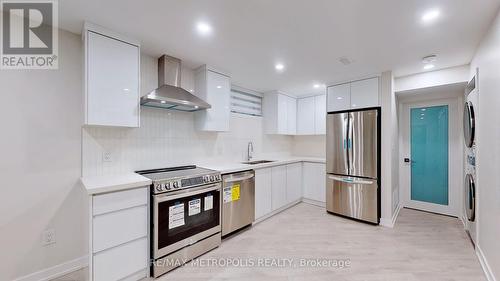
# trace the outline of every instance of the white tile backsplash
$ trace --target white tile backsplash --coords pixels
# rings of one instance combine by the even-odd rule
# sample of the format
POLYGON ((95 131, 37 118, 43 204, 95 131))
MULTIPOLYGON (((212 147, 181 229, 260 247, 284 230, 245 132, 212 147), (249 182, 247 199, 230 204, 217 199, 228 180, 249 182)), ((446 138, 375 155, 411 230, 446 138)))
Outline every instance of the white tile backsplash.
POLYGON ((245 161, 248 141, 252 141, 254 145, 254 154, 256 158, 263 157, 275 157, 291 155, 293 147, 293 137, 289 136, 267 135, 263 133, 263 118, 232 113, 229 132, 205 132, 194 130, 194 113, 173 111, 151 108, 141 107, 141 128, 84 127, 83 132, 83 145, 82 152, 84 176, 91 176, 109 174, 116 174, 144 169, 157 168, 211 161, 245 161), (111 161, 103 162, 103 152, 111 152, 111 161))

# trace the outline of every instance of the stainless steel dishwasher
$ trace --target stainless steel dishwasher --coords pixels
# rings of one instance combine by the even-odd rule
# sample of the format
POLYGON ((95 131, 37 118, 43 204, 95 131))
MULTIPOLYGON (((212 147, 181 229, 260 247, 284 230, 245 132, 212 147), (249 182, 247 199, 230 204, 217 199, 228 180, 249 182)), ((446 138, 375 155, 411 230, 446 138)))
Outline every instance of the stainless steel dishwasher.
POLYGON ((223 185, 222 190, 223 190, 222 211, 222 237, 250 224, 255 220, 255 179, 254 170, 249 171, 246 171, 223 175, 222 180, 223 185))

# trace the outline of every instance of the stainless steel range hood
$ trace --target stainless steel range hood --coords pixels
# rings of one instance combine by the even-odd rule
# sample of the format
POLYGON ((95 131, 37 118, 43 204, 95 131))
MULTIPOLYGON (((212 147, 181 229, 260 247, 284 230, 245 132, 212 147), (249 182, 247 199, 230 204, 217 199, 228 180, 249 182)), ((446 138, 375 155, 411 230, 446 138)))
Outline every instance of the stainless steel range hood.
POLYGON ((184 111, 196 111, 211 108, 211 106, 206 102, 180 87, 181 79, 181 60, 167 55, 163 55, 158 60, 158 81, 159 87, 141 98, 141 105, 145 106, 154 107, 184 111))

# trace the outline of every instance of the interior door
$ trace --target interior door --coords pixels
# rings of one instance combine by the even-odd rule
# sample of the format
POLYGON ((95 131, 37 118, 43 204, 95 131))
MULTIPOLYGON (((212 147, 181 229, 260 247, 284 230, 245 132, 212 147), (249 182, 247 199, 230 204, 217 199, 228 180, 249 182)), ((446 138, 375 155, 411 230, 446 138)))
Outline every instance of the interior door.
POLYGON ((348 154, 347 156, 348 146, 348 137, 349 113, 331 113, 327 115, 327 139, 326 144, 327 162, 327 173, 342 175, 348 175, 349 171, 348 154))
POLYGON ((349 168, 349 175, 353 176, 377 179, 378 163, 377 159, 378 151, 378 110, 374 110, 358 111, 349 113, 348 144, 349 168))

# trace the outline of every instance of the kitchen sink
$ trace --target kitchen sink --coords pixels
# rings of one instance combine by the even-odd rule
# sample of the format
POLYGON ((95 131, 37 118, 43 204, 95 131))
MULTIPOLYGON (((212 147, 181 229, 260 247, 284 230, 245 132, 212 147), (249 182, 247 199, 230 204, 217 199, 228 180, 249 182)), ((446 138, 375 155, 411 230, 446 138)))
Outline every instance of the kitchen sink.
POLYGON ((242 162, 244 164, 252 165, 261 164, 273 162, 276 162, 272 160, 258 160, 254 161, 242 162))

